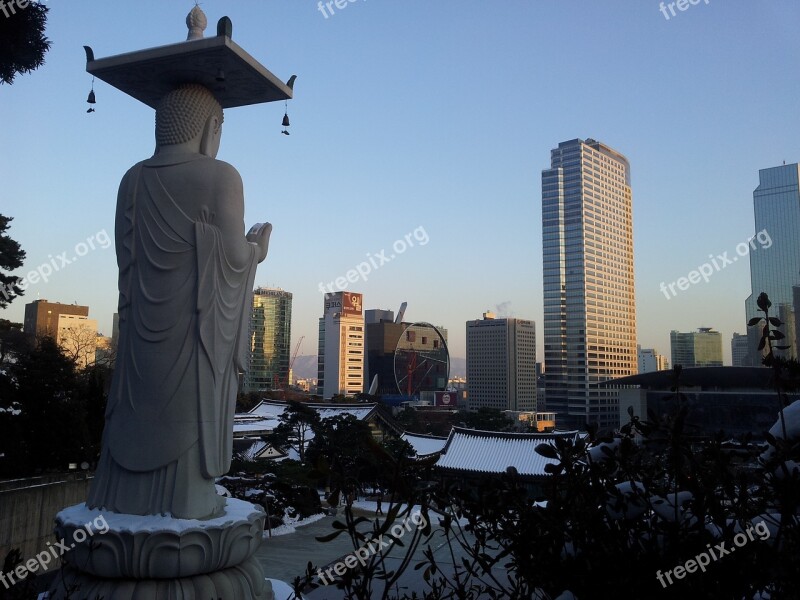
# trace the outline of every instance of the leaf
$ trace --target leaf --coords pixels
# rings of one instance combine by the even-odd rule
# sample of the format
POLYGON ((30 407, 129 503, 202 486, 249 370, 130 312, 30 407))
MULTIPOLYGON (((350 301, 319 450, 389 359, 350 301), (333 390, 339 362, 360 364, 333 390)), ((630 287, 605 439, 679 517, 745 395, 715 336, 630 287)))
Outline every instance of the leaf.
POLYGON ((535 449, 536 453, 546 458, 554 459, 558 459, 558 454, 556 448, 550 444, 543 443, 536 446, 535 449))
POLYGON ((763 319, 760 317, 753 317, 755 318, 751 318, 748 322, 748 327, 754 326, 758 324, 763 319))
POLYGON ((340 530, 324 536, 315 537, 316 540, 323 543, 328 542, 334 539, 344 532, 344 530, 340 530))
POLYGON ((563 469, 562 465, 549 463, 544 466, 544 470, 546 473, 555 475, 560 474, 563 469))

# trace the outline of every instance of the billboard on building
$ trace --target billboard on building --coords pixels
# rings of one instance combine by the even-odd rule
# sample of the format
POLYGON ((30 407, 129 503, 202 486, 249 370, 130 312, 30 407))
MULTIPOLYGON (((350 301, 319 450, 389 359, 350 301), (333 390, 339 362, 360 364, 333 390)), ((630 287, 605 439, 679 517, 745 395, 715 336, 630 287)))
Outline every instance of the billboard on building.
POLYGON ((343 292, 342 295, 341 311, 344 316, 362 316, 362 293, 343 292))
POLYGON ((329 314, 340 313, 344 316, 361 316, 363 311, 362 302, 362 293, 346 292, 337 292, 332 294, 326 295, 324 310, 324 314, 329 314))
POLYGON ((453 391, 435 391, 435 405, 445 407, 456 407, 457 403, 457 392, 453 391))

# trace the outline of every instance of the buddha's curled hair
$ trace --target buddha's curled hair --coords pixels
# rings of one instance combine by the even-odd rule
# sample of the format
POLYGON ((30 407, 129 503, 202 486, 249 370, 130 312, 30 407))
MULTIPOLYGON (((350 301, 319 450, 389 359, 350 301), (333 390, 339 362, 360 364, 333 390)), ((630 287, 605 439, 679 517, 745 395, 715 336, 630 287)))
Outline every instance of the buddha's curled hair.
POLYGON ((201 132, 209 117, 218 115, 221 125, 223 118, 223 111, 221 106, 208 88, 198 84, 185 84, 175 89, 162 98, 156 110, 156 141, 158 146, 184 143, 193 139, 201 132))

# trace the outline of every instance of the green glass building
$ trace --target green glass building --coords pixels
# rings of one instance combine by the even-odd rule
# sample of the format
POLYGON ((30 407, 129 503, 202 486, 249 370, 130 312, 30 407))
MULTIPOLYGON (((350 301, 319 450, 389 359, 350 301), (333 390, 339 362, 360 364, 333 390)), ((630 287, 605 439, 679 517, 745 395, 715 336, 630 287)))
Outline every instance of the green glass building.
MULTIPOLYGON (((746 319, 762 316, 757 307, 757 299, 761 292, 766 292, 772 303, 770 315, 779 318, 789 326, 780 328, 786 337, 780 345, 790 345, 787 351, 776 351, 777 356, 796 356, 796 344, 793 321, 793 286, 800 284, 800 202, 800 165, 795 163, 759 170, 759 186, 753 192, 754 217, 756 234, 749 244, 751 287, 752 294, 745 301, 746 319)), ((749 351, 746 364, 750 366, 761 366, 761 353, 757 350, 762 327, 748 327, 749 351)))
POLYGON ((670 332, 671 360, 673 366, 680 365, 687 368, 698 367, 723 366, 722 353, 722 338, 720 333, 710 328, 701 328, 696 332, 683 333, 674 330, 670 332))
POLYGON ((249 352, 248 369, 244 375, 243 392, 258 392, 276 389, 285 389, 289 383, 291 328, 292 294, 281 289, 257 288, 253 294, 249 331, 249 352))

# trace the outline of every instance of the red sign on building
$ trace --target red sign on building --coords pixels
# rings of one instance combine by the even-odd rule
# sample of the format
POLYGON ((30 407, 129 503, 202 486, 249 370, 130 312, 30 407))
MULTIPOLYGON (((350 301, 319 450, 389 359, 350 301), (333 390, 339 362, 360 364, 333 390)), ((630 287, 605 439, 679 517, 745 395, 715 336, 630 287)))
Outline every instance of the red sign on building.
POLYGON ((342 292, 342 314, 346 316, 360 316, 362 313, 362 293, 342 292))

